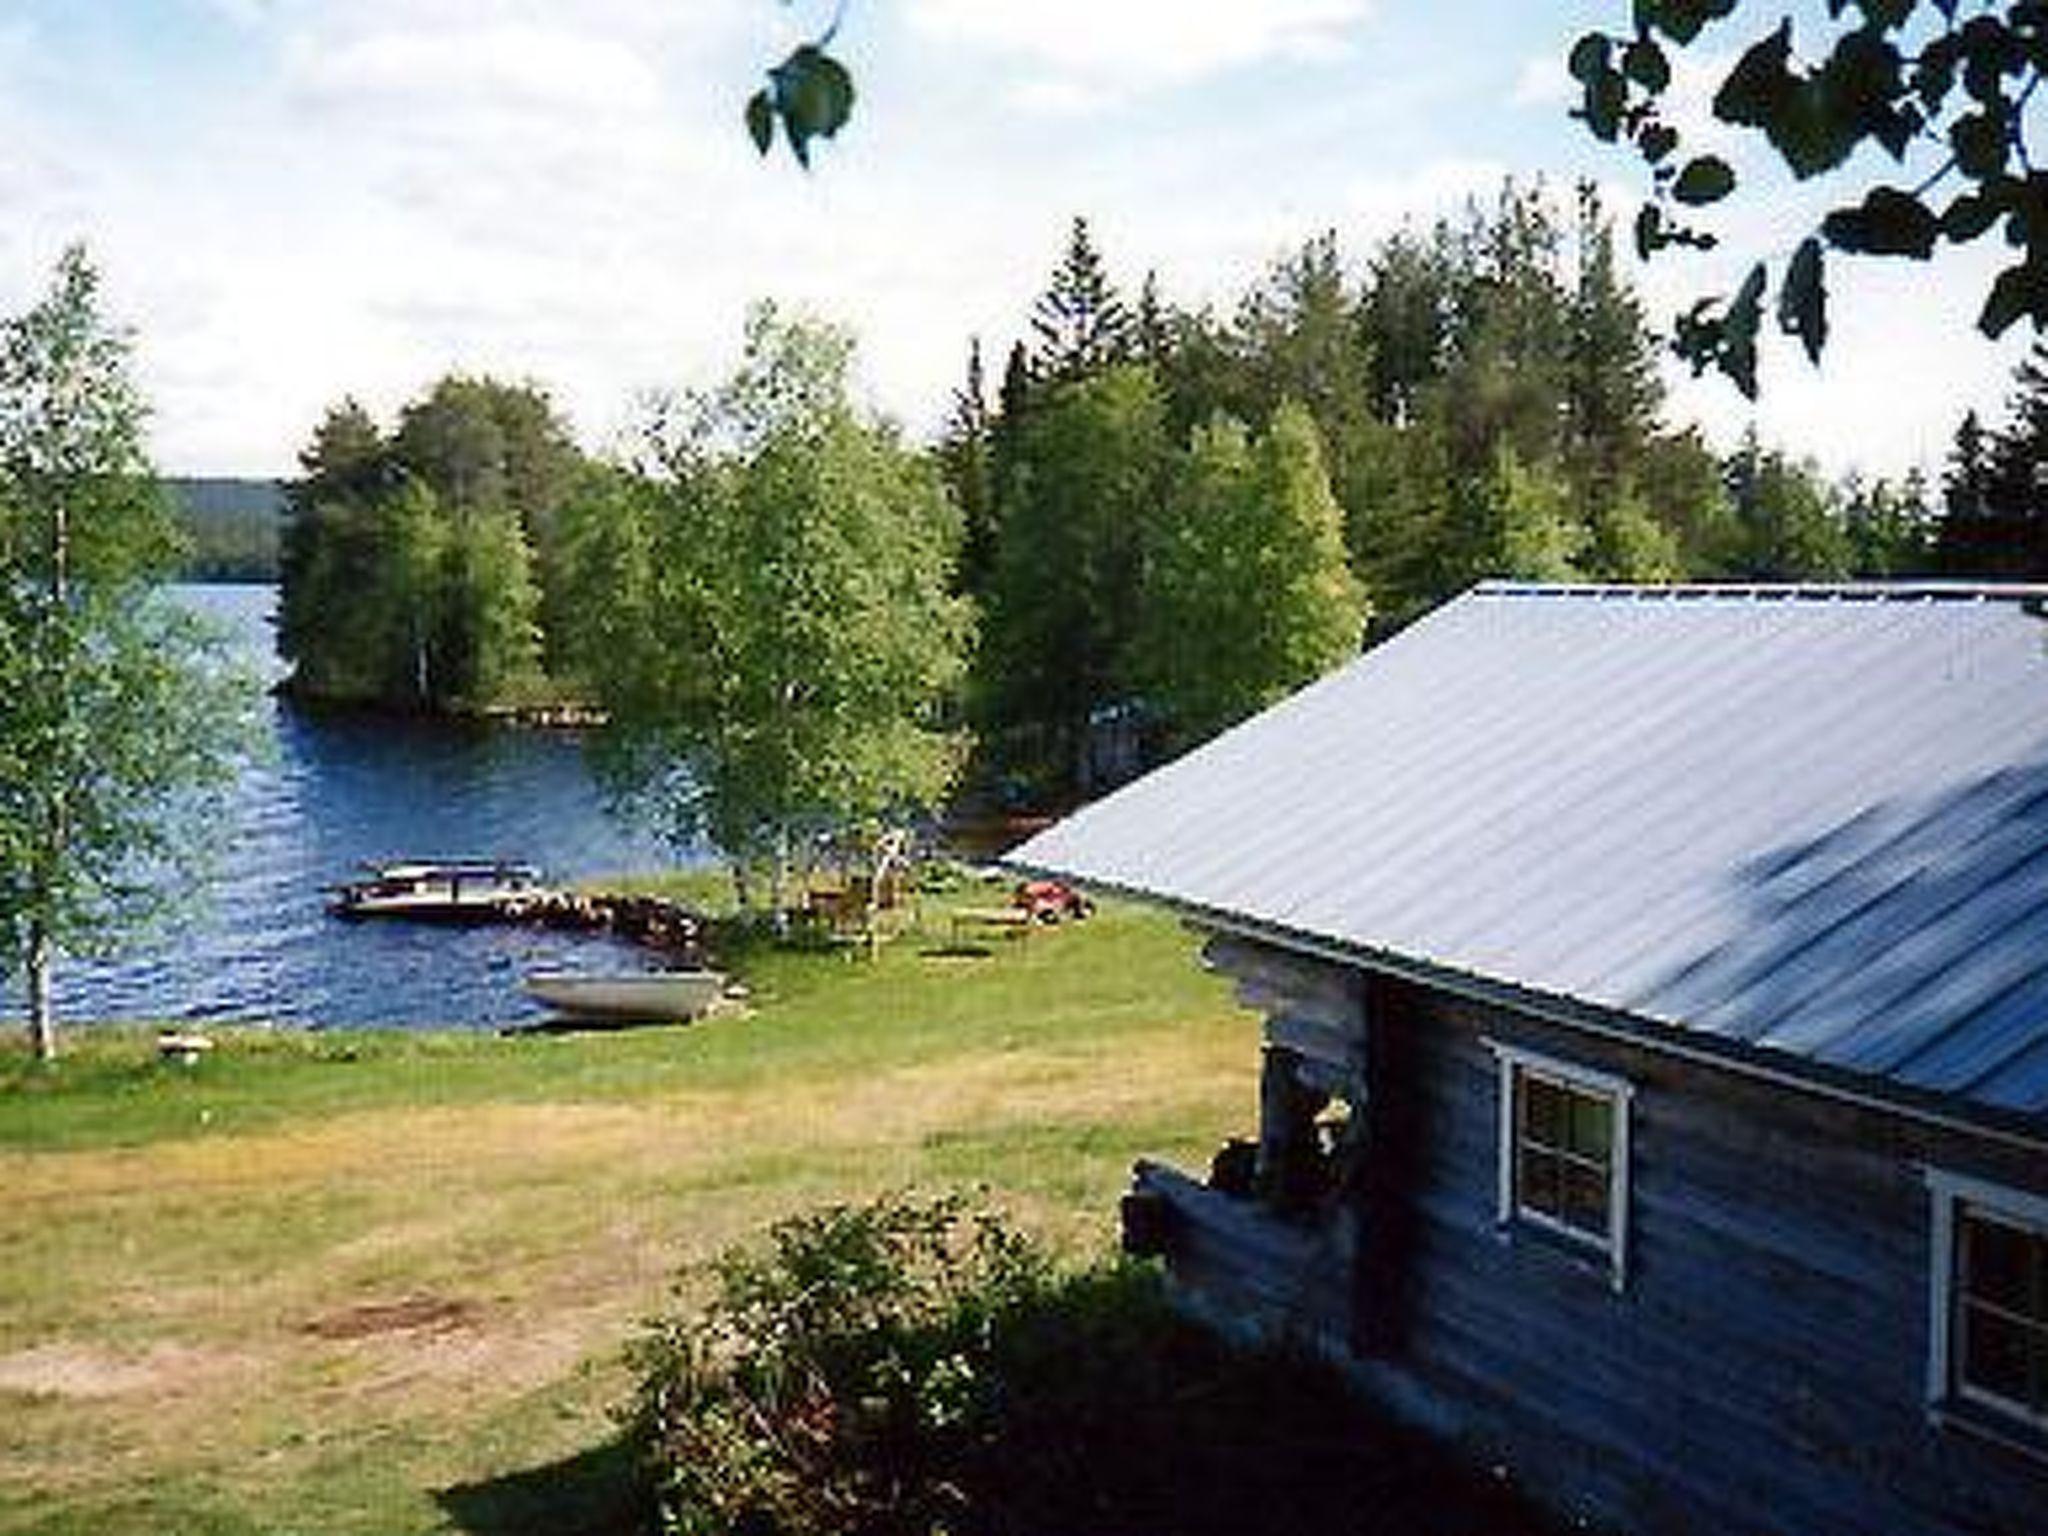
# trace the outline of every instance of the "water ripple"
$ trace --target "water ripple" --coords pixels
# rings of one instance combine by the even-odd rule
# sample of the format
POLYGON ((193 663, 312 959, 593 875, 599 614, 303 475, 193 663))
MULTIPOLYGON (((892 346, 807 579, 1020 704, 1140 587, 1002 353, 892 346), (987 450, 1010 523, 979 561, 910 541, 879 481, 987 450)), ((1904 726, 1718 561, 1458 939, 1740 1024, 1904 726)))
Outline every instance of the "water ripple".
MULTIPOLYGON (((112 962, 65 961, 58 971, 59 1012, 68 1019, 268 1020, 320 1026, 370 1025, 496 1027, 538 1015, 516 985, 523 970, 544 966, 640 967, 646 955, 609 939, 536 930, 343 923, 327 915, 323 888, 350 877, 364 862, 404 855, 505 856, 539 863, 553 878, 568 879, 674 862, 654 841, 621 828, 606 815, 573 736, 505 728, 317 718, 280 706, 274 714, 275 761, 248 771, 237 788, 231 833, 202 913, 178 932, 112 962)), ((273 588, 208 586, 179 589, 188 601, 230 624, 259 661, 269 655, 273 588)))

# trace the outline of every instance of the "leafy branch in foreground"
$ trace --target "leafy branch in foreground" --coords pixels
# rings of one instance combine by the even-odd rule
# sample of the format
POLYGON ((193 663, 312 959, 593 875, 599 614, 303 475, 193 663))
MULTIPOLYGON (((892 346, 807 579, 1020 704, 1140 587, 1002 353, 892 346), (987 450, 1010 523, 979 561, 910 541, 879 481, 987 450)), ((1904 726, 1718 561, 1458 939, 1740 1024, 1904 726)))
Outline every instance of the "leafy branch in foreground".
POLYGON ((796 47, 783 61, 767 70, 768 84, 756 91, 745 107, 745 123, 759 152, 768 154, 779 123, 794 158, 808 169, 812 139, 833 137, 849 118, 855 97, 851 75, 842 63, 828 52, 843 18, 846 0, 838 0, 828 24, 817 37, 796 47))
MULTIPOLYGON (((1992 282, 1979 315, 1979 328, 1995 339, 2023 316, 2039 327, 2048 319, 2048 173, 2034 168, 2027 136, 2029 112, 2048 61, 2048 5, 1975 0, 1828 0, 1817 52, 1796 53, 1791 17, 1747 41, 1711 98, 1715 119, 1760 136, 1795 177, 1803 181, 1841 172, 1858 149, 1874 143, 1901 169, 1897 184, 1858 185, 1861 195, 1830 210, 1787 259, 1775 296, 1775 322, 1818 362, 1829 332, 1826 253, 1930 259, 1941 246, 1965 246, 1996 232, 2019 254, 1992 282)), ((1638 253, 1713 247, 1717 237, 1698 222, 1700 213, 1737 193, 1738 172, 1718 154, 1688 154, 1668 107, 1676 62, 1740 9, 1736 0, 1634 0, 1630 32, 1590 32, 1573 46, 1568 65, 1582 92, 1576 115, 1599 140, 1632 146, 1648 171, 1651 189, 1634 222, 1638 253)), ((1757 393, 1757 341, 1772 273, 1759 260, 1733 294, 1703 298, 1676 321, 1675 345, 1697 373, 1715 366, 1752 399, 1757 393)))

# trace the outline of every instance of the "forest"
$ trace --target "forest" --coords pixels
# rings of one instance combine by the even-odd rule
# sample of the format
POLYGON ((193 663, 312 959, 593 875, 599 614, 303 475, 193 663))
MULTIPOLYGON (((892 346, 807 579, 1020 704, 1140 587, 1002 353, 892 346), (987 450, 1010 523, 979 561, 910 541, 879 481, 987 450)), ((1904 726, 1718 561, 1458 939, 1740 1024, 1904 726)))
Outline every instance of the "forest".
POLYGON ((279 533, 284 510, 283 489, 274 481, 225 477, 166 477, 163 483, 182 544, 177 574, 186 581, 273 582, 278 578, 279 533))
POLYGON ((1233 304, 1190 307, 1113 271, 1084 219, 1075 218, 1048 281, 1006 349, 966 344, 964 374, 937 442, 915 446, 846 395, 850 335, 764 307, 750 320, 747 360, 719 391, 666 398, 619 459, 586 456, 538 384, 442 378, 383 428, 351 400, 331 408, 303 452, 282 550, 282 647, 300 697, 405 710, 482 711, 553 700, 719 732, 767 778, 773 740, 875 790, 839 813, 880 810, 886 783, 918 800, 960 768, 1032 802, 1055 803, 1214 734, 1479 579, 1785 581, 2048 573, 2032 467, 2048 420, 2048 379, 2022 368, 2010 423, 1962 422, 1943 483, 1830 481, 1792 451, 1750 439, 1719 455, 1665 410, 1656 333, 1618 260, 1612 223, 1595 196, 1506 183, 1492 200, 1351 254, 1328 232, 1277 259, 1233 304), (818 714, 894 723, 825 750, 792 745, 797 703, 816 696, 818 714), (762 706, 712 697, 758 661, 762 706), (921 763, 906 780, 864 759, 921 763))

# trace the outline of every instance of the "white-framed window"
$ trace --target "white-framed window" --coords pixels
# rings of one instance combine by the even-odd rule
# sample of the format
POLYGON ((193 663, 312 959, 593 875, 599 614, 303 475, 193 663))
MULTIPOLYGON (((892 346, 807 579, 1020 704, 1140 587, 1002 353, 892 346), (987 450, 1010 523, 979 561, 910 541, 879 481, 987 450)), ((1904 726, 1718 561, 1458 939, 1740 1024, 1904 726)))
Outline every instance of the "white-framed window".
POLYGON ((1499 1066, 1499 1152, 1497 1220, 1506 1231, 1523 1226, 1606 1258, 1613 1287, 1622 1289, 1627 1271, 1630 1119, 1633 1085, 1624 1079, 1496 1041, 1489 1041, 1499 1066))
POLYGON ((2048 1198, 1931 1168, 1926 1175, 1933 1200, 1928 1398, 1933 1407, 1989 1416, 1991 1422, 2048 1436, 2048 1198))

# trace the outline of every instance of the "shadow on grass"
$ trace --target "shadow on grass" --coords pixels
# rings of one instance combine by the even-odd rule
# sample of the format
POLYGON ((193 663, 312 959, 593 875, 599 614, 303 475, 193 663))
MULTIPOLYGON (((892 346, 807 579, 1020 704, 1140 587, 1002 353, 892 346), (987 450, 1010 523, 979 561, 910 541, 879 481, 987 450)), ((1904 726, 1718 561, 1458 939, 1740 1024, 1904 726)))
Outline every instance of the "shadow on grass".
POLYGON ((636 1479, 631 1450, 623 1440, 615 1439, 561 1461, 443 1490, 434 1497, 457 1529, 478 1536, 634 1536, 649 1529, 646 1498, 636 1479))

